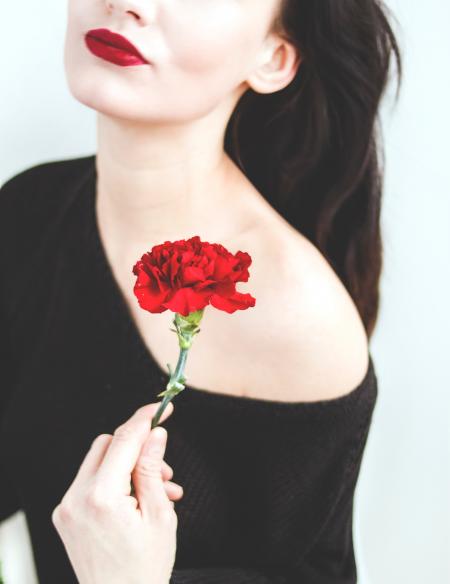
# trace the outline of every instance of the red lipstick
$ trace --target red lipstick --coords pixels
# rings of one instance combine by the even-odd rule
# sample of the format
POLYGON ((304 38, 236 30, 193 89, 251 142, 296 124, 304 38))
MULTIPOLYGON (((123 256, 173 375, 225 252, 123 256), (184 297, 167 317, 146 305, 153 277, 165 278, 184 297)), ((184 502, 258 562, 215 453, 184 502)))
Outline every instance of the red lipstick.
POLYGON ((134 45, 127 39, 121 35, 113 32, 105 28, 90 29, 85 36, 85 42, 89 50, 95 55, 120 66, 127 66, 149 64, 149 62, 145 59, 134 45))

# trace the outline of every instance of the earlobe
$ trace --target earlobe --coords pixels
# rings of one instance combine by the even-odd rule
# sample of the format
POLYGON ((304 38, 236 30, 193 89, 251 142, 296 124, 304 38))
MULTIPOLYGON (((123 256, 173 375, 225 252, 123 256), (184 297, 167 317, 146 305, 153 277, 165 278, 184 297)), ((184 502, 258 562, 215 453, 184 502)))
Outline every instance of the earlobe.
POLYGON ((259 67, 251 74, 247 80, 248 85, 256 92, 261 93, 272 93, 280 90, 286 87, 292 80, 296 74, 301 61, 297 51, 292 44, 284 42, 278 45, 275 49, 272 47, 266 49, 261 58, 259 67))

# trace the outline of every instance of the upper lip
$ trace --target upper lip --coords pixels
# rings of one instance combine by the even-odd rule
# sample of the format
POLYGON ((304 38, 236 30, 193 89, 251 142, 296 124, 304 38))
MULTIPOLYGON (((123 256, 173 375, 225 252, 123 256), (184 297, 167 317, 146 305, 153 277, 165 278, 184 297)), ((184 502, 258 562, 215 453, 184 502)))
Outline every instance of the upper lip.
POLYGON ((139 57, 146 62, 148 62, 136 47, 126 38, 120 34, 113 32, 106 28, 98 28, 89 30, 86 34, 87 36, 91 36, 100 40, 108 44, 122 49, 135 55, 139 57))

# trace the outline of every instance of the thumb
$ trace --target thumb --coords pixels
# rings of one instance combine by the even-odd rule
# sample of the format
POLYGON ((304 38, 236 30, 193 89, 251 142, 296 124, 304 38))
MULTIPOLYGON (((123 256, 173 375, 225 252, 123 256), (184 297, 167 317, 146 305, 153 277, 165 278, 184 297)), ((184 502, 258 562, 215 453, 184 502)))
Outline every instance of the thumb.
POLYGON ((169 500, 164 487, 162 475, 162 463, 164 458, 167 441, 167 430, 161 426, 157 426, 150 431, 149 436, 144 443, 134 470, 133 476, 133 480, 135 491, 142 513, 145 515, 156 518, 162 510, 167 508, 170 504, 169 500))

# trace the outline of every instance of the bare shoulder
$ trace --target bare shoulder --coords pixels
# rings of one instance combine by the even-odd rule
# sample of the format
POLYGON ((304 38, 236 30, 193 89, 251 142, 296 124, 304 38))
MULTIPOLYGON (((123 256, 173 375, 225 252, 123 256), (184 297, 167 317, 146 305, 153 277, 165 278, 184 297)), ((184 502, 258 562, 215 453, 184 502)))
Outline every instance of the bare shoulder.
POLYGON ((368 340, 364 326, 353 300, 327 260, 307 238, 286 231, 270 237, 275 237, 270 246, 272 251, 269 263, 273 262, 273 277, 265 275, 265 286, 260 283, 264 280, 259 277, 260 313, 265 315, 265 341, 259 340, 262 354, 266 354, 272 366, 265 371, 265 386, 273 388, 266 397, 282 401, 313 401, 336 398, 349 393, 359 385, 365 376, 368 368, 368 340))

